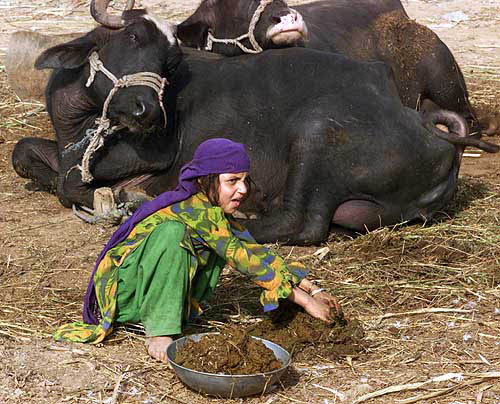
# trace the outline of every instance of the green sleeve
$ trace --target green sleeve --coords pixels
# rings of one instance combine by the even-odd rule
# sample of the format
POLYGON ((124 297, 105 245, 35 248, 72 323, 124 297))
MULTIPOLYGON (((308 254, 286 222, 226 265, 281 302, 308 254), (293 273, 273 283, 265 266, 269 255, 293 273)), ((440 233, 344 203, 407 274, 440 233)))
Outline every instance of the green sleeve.
POLYGON ((303 264, 296 262, 286 265, 283 259, 268 248, 257 243, 251 236, 247 230, 240 227, 232 227, 220 207, 212 207, 198 212, 196 225, 192 230, 207 246, 213 250, 232 267, 248 277, 257 284, 265 289, 261 296, 261 302, 264 307, 264 311, 272 310, 278 307, 278 299, 287 297, 291 292, 292 284, 298 284, 306 276, 308 271, 303 264))

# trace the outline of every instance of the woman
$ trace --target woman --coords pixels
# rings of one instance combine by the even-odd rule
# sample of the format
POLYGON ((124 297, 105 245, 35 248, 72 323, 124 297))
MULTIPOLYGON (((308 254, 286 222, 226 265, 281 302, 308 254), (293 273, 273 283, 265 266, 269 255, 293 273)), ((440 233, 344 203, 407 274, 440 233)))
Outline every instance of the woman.
POLYGON ((328 322, 332 320, 331 308, 341 311, 336 299, 304 278, 308 271, 301 263, 296 262, 286 265, 283 259, 255 241, 247 231, 233 220, 231 216, 248 195, 249 158, 243 145, 226 139, 210 139, 199 145, 192 161, 182 167, 177 188, 173 191, 165 192, 152 201, 144 204, 116 231, 98 258, 88 288, 84 306, 84 321, 61 326, 55 333, 55 340, 98 343, 111 333, 113 323, 135 322, 144 324, 148 352, 151 357, 166 362, 166 349, 176 335, 182 333, 182 323, 191 316, 201 313, 199 303, 208 299, 214 291, 222 269, 226 263, 247 276, 264 289, 260 298, 265 312, 278 307, 278 299, 286 298, 303 307, 310 315, 328 322))

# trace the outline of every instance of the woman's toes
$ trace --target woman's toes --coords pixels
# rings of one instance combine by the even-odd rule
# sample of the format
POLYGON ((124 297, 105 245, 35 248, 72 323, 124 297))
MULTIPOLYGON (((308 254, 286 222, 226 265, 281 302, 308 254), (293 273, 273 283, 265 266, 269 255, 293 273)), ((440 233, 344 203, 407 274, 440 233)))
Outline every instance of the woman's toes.
POLYGON ((163 336, 158 337, 151 337, 147 339, 145 343, 149 354, 153 358, 160 361, 164 362, 168 362, 166 351, 168 347, 173 341, 172 337, 163 336))

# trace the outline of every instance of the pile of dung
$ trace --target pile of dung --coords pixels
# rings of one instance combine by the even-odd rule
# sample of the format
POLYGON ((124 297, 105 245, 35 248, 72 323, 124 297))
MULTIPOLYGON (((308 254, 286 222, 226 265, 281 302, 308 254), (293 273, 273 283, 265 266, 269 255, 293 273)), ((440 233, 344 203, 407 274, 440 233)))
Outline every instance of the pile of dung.
POLYGON ((246 375, 269 372, 280 368, 284 365, 281 361, 277 360, 272 350, 268 348, 260 341, 250 337, 245 331, 240 329, 231 328, 223 330, 220 334, 212 334, 206 335, 200 338, 199 342, 188 340, 184 346, 176 353, 175 362, 180 365, 200 372, 220 374, 242 375, 246 375))
POLYGON ((356 356, 364 351, 364 333, 361 323, 357 320, 348 320, 344 318, 343 314, 337 315, 333 323, 329 324, 312 317, 295 304, 283 301, 278 309, 273 312, 268 318, 247 328, 246 332, 251 335, 267 339, 283 347, 296 359, 308 358, 312 355, 318 355, 325 358, 336 359, 347 356, 356 356))

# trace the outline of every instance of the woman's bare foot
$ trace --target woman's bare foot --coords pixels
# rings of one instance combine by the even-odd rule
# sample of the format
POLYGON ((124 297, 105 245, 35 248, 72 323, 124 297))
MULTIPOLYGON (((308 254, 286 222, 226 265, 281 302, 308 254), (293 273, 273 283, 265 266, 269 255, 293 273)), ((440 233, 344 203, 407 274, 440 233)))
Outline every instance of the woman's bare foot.
POLYGON ((145 342, 149 355, 153 358, 163 362, 168 362, 166 351, 168 347, 173 341, 172 337, 166 336, 158 336, 152 337, 147 338, 145 342))

